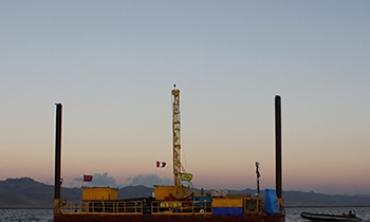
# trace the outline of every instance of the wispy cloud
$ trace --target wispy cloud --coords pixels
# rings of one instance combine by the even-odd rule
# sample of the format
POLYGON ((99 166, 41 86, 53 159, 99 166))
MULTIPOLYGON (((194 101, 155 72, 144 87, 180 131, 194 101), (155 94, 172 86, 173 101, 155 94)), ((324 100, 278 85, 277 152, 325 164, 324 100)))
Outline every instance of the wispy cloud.
MULTIPOLYGON (((151 187, 154 185, 172 185, 173 183, 172 179, 166 178, 162 178, 155 174, 144 174, 133 177, 128 178, 126 182, 123 184, 117 184, 115 178, 111 176, 109 176, 107 172, 103 172, 105 173, 96 173, 92 174, 93 178, 91 182, 86 182, 85 181, 84 186, 91 187, 116 187, 135 186, 142 185, 147 187, 151 187)), ((79 176, 81 177, 74 178, 73 182, 70 183, 65 186, 69 187, 78 187, 82 186, 83 176, 79 176)))
POLYGON ((135 177, 129 178, 128 177, 128 182, 125 183, 124 186, 134 186, 141 185, 149 187, 151 187, 154 185, 171 185, 173 184, 172 180, 169 179, 165 177, 166 178, 162 178, 155 174, 142 174, 144 175, 139 175, 135 177))
MULTIPOLYGON (((106 187, 108 186, 113 187, 117 187, 116 181, 113 177, 109 176, 107 172, 102 173, 104 174, 99 173, 95 173, 91 176, 93 176, 93 178, 91 182, 86 182, 85 185, 91 187, 91 186, 98 187, 106 187)), ((82 176, 74 179, 74 181, 78 183, 82 183, 83 178, 82 176)))

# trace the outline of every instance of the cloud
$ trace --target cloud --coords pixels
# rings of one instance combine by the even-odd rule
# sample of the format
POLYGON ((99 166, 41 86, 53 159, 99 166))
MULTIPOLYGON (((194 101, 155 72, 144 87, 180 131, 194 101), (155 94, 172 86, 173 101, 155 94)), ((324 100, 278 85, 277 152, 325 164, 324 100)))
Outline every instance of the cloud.
MULTIPOLYGON (((86 181, 85 186, 92 187, 106 187, 108 186, 113 187, 117 187, 116 180, 112 177, 108 176, 108 173, 106 172, 102 173, 104 174, 96 173, 95 173, 91 176, 93 176, 92 182, 87 182, 86 181)), ((83 177, 78 177, 74 179, 74 181, 82 183, 83 177)))
MULTIPOLYGON (((135 186, 142 185, 148 187, 153 187, 153 185, 173 185, 173 181, 167 178, 162 178, 155 174, 144 174, 133 177, 128 178, 126 182, 123 184, 117 184, 115 179, 113 177, 109 176, 107 172, 103 172, 105 173, 94 173, 92 182, 86 182, 85 181, 84 186, 89 187, 116 187, 135 186)), ((81 186, 83 178, 82 176, 80 177, 74 178, 73 182, 67 185, 67 187, 77 187, 81 186)))
POLYGON ((139 175, 135 177, 131 178, 128 178, 128 182, 125 183, 125 186, 133 186, 142 185, 147 187, 151 187, 154 185, 173 185, 173 181, 165 177, 166 178, 162 178, 155 174, 142 174, 144 175, 139 175))

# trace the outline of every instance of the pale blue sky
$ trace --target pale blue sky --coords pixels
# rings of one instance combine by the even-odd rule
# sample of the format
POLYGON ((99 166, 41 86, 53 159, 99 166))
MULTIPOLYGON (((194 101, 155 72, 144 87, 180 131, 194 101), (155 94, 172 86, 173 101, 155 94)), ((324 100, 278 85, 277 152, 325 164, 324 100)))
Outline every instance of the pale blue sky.
POLYGON ((370 24, 370 1, 0 1, 0 76, 0 111, 0 179, 28 176, 45 183, 53 183, 55 102, 63 103, 63 175, 66 184, 71 184, 84 173, 99 174, 114 178, 116 184, 129 184, 133 179, 152 174, 172 180, 172 164, 161 170, 153 168, 156 160, 172 162, 171 95, 172 86, 175 82, 181 91, 181 103, 183 162, 187 170, 193 174, 195 187, 239 189, 255 186, 254 162, 259 161, 262 167, 261 188, 274 187, 274 95, 282 95, 283 139, 283 189, 345 194, 370 193, 368 176, 370 149, 370 24))

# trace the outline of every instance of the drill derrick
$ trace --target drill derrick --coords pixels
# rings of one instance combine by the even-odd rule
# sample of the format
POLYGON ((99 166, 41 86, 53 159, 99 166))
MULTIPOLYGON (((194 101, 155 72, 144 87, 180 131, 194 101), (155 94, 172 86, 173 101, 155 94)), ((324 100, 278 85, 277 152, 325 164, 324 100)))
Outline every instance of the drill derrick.
MULTIPOLYGON (((181 127, 180 118, 180 100, 179 96, 181 91, 175 88, 172 90, 173 114, 173 163, 174 185, 174 197, 178 198, 182 198, 183 196, 182 186, 181 181, 181 151, 180 130, 180 125, 181 127)), ((174 87, 176 87, 175 84, 174 87)))

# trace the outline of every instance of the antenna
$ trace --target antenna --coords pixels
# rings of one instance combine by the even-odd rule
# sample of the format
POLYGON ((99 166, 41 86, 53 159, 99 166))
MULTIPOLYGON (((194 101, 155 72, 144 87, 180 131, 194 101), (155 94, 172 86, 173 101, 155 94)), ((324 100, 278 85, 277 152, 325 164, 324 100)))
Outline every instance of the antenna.
POLYGON ((255 195, 259 196, 260 194, 260 190, 259 179, 261 176, 260 171, 259 173, 260 163, 258 162, 255 163, 256 168, 257 180, 257 194, 255 195))

